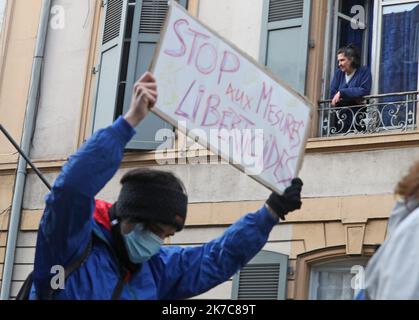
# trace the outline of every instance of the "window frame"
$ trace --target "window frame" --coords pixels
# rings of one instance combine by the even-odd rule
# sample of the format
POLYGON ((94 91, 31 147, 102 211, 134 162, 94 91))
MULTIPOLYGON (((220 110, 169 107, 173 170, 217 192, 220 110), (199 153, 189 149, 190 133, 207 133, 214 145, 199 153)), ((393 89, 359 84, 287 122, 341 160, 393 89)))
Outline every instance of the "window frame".
MULTIPOLYGON (((347 272, 351 273, 351 268, 354 266, 360 265, 365 268, 368 262, 368 257, 352 258, 343 258, 330 260, 326 262, 314 264, 310 266, 310 276, 308 292, 308 300, 319 300, 317 297, 317 290, 319 283, 319 276, 320 272, 336 272, 347 273, 347 272), (346 266, 342 266, 343 263, 346 266), (350 263, 353 266, 349 266, 350 263)), ((354 290, 353 298, 355 298, 358 292, 354 290)))
MULTIPOLYGON (((349 259, 355 255, 348 255, 346 249, 345 245, 338 246, 323 248, 303 253, 297 256, 295 284, 294 298, 298 300, 308 300, 310 286, 310 275, 311 267, 318 264, 341 260, 349 259)), ((363 245, 362 250, 362 255, 357 255, 356 257, 360 258, 364 257, 369 260, 375 252, 377 245, 363 245)))
MULTIPOLYGON (((371 62, 371 72, 374 79, 379 79, 380 74, 380 70, 382 42, 382 37, 383 15, 384 7, 389 6, 399 5, 413 3, 417 2, 419 4, 418 0, 375 0, 374 5, 374 21, 373 32, 371 62)), ((379 94, 379 81, 373 81, 372 86, 372 95, 379 94)), ((418 86, 417 90, 419 90, 419 72, 418 75, 418 86)))
MULTIPOLYGON (((374 1, 373 12, 373 24, 368 26, 372 28, 371 55, 371 72, 373 80, 371 91, 371 95, 379 95, 379 82, 380 70, 382 38, 383 14, 384 7, 418 2, 418 0, 369 0, 374 1)), ((322 94, 323 100, 327 100, 331 80, 333 77, 335 68, 331 67, 335 64, 337 48, 338 26, 339 16, 338 14, 341 1, 329 0, 327 18, 327 24, 325 32, 325 39, 332 43, 331 51, 325 50, 323 73, 324 84, 322 90, 322 94)), ((366 16, 369 17, 369 6, 366 7, 366 16)), ((419 89, 419 72, 418 74, 418 91, 419 89)), ((364 39, 364 45, 366 40, 366 36, 364 39)), ((365 52, 363 52, 363 56, 365 57, 365 52)))
MULTIPOLYGON (((336 54, 339 49, 338 40, 338 31, 339 19, 344 19, 348 21, 349 17, 344 15, 340 11, 341 4, 343 0, 333 1, 335 0, 329 0, 328 4, 327 21, 325 39, 332 44, 330 52, 325 50, 323 74, 324 83, 323 81, 322 96, 323 100, 328 100, 331 80, 332 80, 336 70, 336 54)), ((365 66, 368 56, 368 35, 369 28, 373 28, 374 32, 374 26, 375 18, 372 25, 370 21, 366 21, 366 27, 363 42, 363 52, 361 52, 362 58, 365 66)), ((366 7, 365 15, 369 20, 370 12, 370 7, 369 3, 366 7)), ((373 42, 372 40, 371 47, 373 47, 373 42)), ((370 60, 375 58, 373 55, 370 60)), ((369 2, 375 0, 366 0, 369 2)), ((372 60, 370 65, 374 62, 372 60)))

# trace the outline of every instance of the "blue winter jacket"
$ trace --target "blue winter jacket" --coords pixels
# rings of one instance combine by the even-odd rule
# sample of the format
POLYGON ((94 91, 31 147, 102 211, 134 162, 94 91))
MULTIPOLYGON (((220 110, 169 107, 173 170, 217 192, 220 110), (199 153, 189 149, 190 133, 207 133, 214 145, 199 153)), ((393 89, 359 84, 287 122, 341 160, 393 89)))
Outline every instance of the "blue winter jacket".
POLYGON ((346 106, 359 104, 362 97, 369 95, 371 93, 372 79, 371 73, 368 67, 363 66, 356 70, 354 75, 347 85, 344 72, 339 69, 335 72, 335 74, 331 84, 331 89, 330 98, 333 99, 337 92, 340 92, 342 99, 341 104, 346 106))
MULTIPOLYGON (((67 278, 64 289, 54 293, 54 299, 110 299, 120 277, 117 261, 113 248, 113 241, 109 231, 92 218, 95 207, 95 196, 115 174, 122 160, 125 146, 135 133, 133 129, 121 116, 113 125, 94 134, 66 163, 46 199, 46 207, 39 226, 36 250, 31 299, 43 299, 49 290, 51 279, 56 273, 51 273, 52 267, 57 265, 65 267, 82 255, 91 238, 95 234, 92 249, 86 261, 67 278)), ((204 245, 193 247, 163 246, 159 253, 143 264, 139 270, 124 284, 120 299, 184 299, 201 294, 227 280, 258 253, 266 242, 270 231, 277 222, 265 207, 257 212, 245 216, 228 228, 222 236, 204 245)))

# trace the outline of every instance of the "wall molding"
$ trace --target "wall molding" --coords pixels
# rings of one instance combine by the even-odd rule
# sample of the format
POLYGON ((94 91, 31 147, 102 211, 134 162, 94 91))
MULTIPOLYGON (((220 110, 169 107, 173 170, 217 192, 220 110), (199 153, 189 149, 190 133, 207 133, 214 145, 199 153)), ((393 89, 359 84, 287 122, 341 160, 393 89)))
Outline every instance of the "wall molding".
MULTIPOLYGON (((363 226, 363 235, 365 232, 365 223, 349 223, 345 222, 347 217, 353 215, 353 218, 348 221, 357 221, 359 216, 359 212, 351 212, 355 209, 351 204, 355 202, 364 202, 368 198, 372 208, 362 213, 367 221, 387 219, 392 206, 394 202, 392 195, 372 195, 368 196, 354 196, 340 197, 318 198, 304 198, 302 209, 287 215, 287 220, 280 223, 284 225, 289 224, 298 224, 336 222, 343 224, 346 227, 356 227, 363 226)), ((235 222, 242 216, 250 212, 255 212, 263 206, 264 200, 259 201, 241 201, 205 203, 189 203, 188 208, 188 216, 186 222, 186 227, 223 226, 227 226, 235 222)), ((23 230, 37 230, 42 213, 42 209, 37 210, 23 210, 22 219, 22 226, 23 230)), ((348 236, 351 241, 360 240, 352 235, 348 236)))
MULTIPOLYGON (((412 147, 419 147, 419 132, 380 134, 364 136, 337 137, 333 138, 312 138, 308 140, 306 147, 306 154, 341 153, 382 150, 389 149, 396 149, 412 147)), ((203 147, 198 150, 194 150, 193 156, 185 157, 187 150, 177 149, 168 150, 164 156, 167 161, 172 162, 168 164, 188 164, 188 161, 195 161, 207 158, 209 163, 211 157, 216 157, 213 153, 203 147)), ((126 153, 121 165, 123 167, 153 165, 159 164, 155 161, 157 156, 156 151, 148 151, 144 152, 132 152, 126 153)), ((33 159, 34 164, 38 167, 43 169, 60 170, 67 159, 51 159, 39 160, 33 159)), ((8 174, 12 174, 17 166, 17 161, 8 161, 0 162, 0 175, 8 174)))

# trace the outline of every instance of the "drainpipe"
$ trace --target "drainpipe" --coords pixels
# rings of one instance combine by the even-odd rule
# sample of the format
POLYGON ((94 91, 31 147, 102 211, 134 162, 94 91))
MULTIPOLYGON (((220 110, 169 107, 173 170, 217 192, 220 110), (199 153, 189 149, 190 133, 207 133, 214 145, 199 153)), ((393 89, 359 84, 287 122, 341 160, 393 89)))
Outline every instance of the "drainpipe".
MULTIPOLYGON (((40 84, 41 69, 44 57, 44 52, 52 0, 43 0, 38 31, 34 58, 32 68, 28 100, 26 110, 21 144, 21 148, 25 154, 29 154, 31 143, 33 136, 38 105, 38 99, 40 84)), ((10 296, 10 292, 14 262, 16 245, 19 229, 24 190, 26 178, 26 171, 27 161, 20 155, 19 160, 15 183, 9 223, 7 242, 3 272, 2 282, 0 296, 0 300, 8 300, 10 296)))

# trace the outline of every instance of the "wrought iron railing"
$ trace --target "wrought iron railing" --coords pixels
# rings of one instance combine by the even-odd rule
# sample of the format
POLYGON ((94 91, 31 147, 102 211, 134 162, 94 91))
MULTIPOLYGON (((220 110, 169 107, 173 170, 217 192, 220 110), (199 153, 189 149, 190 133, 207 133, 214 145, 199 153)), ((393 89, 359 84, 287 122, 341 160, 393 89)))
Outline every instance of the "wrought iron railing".
POLYGON ((419 91, 407 92, 377 95, 364 97, 363 101, 360 105, 332 107, 331 100, 319 101, 319 136, 324 137, 354 134, 370 134, 384 132, 397 131, 401 132, 415 130, 417 127, 417 110, 419 105, 418 100, 419 91))

